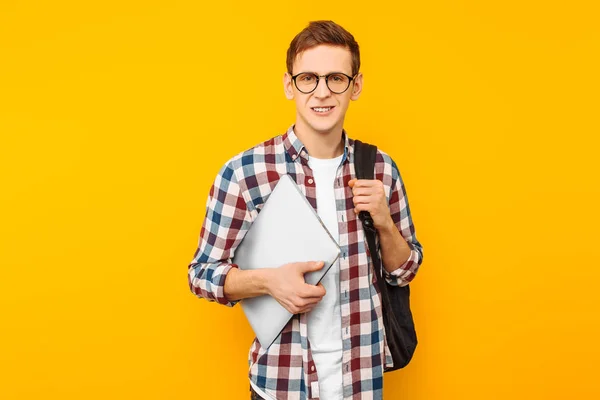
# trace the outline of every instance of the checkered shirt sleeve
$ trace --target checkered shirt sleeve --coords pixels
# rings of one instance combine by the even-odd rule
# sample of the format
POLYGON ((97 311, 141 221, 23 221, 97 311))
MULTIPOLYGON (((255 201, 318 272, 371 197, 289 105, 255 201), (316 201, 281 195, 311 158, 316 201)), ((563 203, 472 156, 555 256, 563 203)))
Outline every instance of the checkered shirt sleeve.
POLYGON ((210 190, 206 206, 206 214, 201 231, 197 250, 192 261, 188 267, 188 280, 191 291, 199 297, 232 307, 239 301, 229 301, 224 294, 224 285, 226 276, 230 269, 238 266, 231 263, 231 256, 243 238, 251 223, 251 217, 244 200, 232 165, 229 161, 220 170, 210 190))

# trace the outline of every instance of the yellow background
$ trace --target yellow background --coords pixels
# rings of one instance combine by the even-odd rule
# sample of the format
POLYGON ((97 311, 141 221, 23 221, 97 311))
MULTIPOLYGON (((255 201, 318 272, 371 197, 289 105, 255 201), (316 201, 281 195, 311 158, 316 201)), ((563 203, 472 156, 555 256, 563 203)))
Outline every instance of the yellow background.
POLYGON ((333 19, 352 32, 361 46, 365 86, 361 99, 352 105, 345 125, 351 136, 376 143, 396 160, 404 177, 418 237, 424 245, 424 263, 412 287, 412 302, 420 343, 411 365, 385 376, 386 399, 434 400, 457 399, 600 399, 598 376, 600 326, 598 233, 600 193, 598 176, 600 67, 599 12, 593 1, 494 1, 310 2, 82 1, 1 1, 0 6, 0 322, 0 399, 248 399, 247 351, 253 336, 240 308, 229 309, 195 298, 188 289, 187 267, 196 248, 209 187, 220 166, 235 153, 282 132, 294 121, 294 106, 284 98, 281 82, 288 43, 311 19, 333 19))

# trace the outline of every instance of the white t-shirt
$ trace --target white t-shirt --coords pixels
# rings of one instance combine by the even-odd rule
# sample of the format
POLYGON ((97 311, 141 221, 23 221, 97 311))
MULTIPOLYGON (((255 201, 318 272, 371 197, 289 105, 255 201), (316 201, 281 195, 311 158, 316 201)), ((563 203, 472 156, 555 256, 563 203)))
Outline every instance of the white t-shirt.
MULTIPOLYGON (((319 380, 319 399, 324 400, 339 399, 343 398, 342 361, 342 336, 340 302, 339 269, 339 263, 337 260, 331 267, 321 281, 326 290, 326 294, 314 309, 307 314, 308 332, 308 337, 319 380)), ((334 187, 335 177, 343 155, 332 159, 317 159, 310 156, 308 163, 313 172, 316 189, 317 213, 327 229, 335 240, 339 243, 339 232, 334 187)), ((270 400, 273 399, 258 388, 251 382, 253 389, 263 398, 270 400)))
MULTIPOLYGON (((343 347, 342 336, 340 300, 339 264, 337 260, 325 275, 321 281, 326 290, 326 294, 314 309, 307 314, 308 332, 308 337, 319 380, 319 396, 320 400, 339 399, 343 398, 342 361, 342 351, 343 347)), ((308 162, 313 172, 316 189, 317 211, 320 218, 334 239, 339 243, 339 233, 334 184, 338 168, 344 155, 331 159, 317 159, 310 156, 308 162)))

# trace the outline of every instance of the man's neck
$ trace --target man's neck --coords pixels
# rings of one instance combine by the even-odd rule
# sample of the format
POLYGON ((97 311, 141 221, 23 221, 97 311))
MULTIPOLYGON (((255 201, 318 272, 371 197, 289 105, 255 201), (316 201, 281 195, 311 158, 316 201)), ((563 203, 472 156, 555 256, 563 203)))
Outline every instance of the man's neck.
POLYGON ((344 141, 342 135, 342 128, 335 128, 329 132, 316 132, 309 128, 297 123, 294 126, 294 132, 296 135, 304 145, 311 157, 322 159, 330 159, 340 156, 344 151, 344 141))

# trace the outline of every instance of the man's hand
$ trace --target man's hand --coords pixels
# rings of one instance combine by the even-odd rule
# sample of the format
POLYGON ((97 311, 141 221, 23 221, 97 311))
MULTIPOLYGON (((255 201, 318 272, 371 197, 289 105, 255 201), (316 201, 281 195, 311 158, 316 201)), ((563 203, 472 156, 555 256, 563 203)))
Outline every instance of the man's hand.
POLYGON ((355 212, 368 211, 372 218, 380 240, 382 262, 384 267, 387 272, 391 273, 407 261, 411 254, 411 249, 397 228, 391 216, 383 184, 380 180, 359 180, 353 179, 348 182, 354 194, 353 200, 355 207, 355 212))
POLYGON ((353 196, 354 209, 357 214, 361 211, 369 211, 376 229, 381 230, 389 228, 393 222, 391 218, 390 212, 383 184, 380 180, 361 180, 353 179, 349 181, 349 186, 352 188, 353 196))
POLYGON ((284 265, 278 268, 269 269, 270 274, 267 285, 267 291, 273 297, 285 308, 292 314, 296 314, 308 312, 313 309, 326 293, 325 289, 322 284, 315 285, 307 284, 304 279, 304 274, 309 272, 316 271, 322 268, 324 264, 323 262, 298 262, 284 265))

